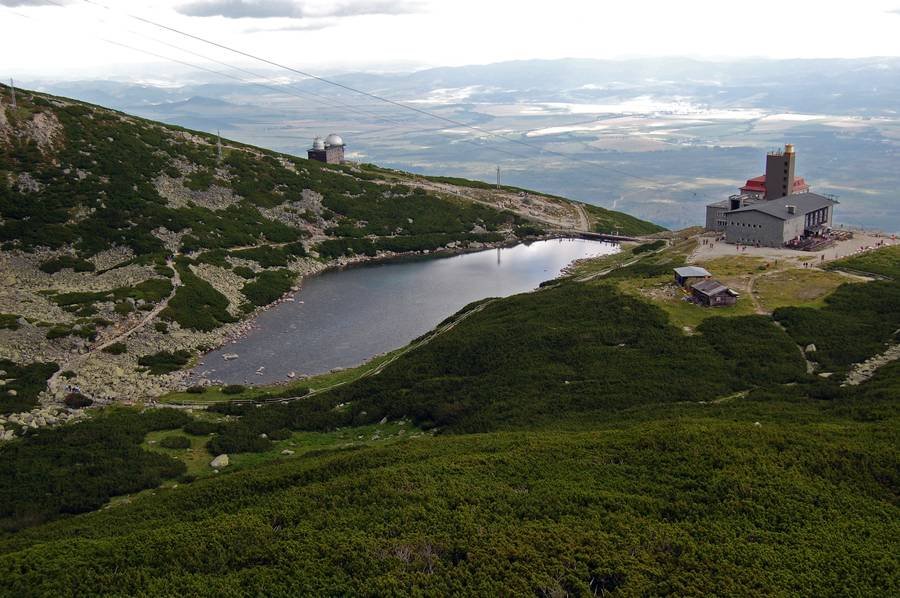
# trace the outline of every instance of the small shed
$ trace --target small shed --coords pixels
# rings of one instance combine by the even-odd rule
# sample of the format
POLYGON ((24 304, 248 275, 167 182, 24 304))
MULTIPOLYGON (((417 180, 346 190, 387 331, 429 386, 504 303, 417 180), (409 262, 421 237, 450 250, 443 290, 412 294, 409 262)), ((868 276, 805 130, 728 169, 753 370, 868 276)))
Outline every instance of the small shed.
POLYGON ((711 277, 711 274, 704 268, 696 266, 687 266, 683 267, 674 268, 676 283, 683 287, 687 286, 691 283, 691 279, 706 279, 711 277))
POLYGON ((709 307, 728 306, 735 304, 740 295, 720 282, 712 279, 707 279, 693 284, 691 288, 693 297, 701 304, 709 307))

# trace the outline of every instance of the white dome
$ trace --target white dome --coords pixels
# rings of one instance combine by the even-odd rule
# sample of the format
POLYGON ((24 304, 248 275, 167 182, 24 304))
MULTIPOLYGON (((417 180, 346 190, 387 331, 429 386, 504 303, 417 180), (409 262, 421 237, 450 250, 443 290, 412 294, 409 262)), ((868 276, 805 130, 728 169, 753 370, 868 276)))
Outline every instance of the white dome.
POLYGON ((324 150, 325 148, 325 144, 323 141, 320 137, 316 137, 313 142, 312 149, 315 150, 324 150))
POLYGON ((326 137, 325 142, 326 146, 343 146, 344 142, 340 136, 332 133, 326 137))

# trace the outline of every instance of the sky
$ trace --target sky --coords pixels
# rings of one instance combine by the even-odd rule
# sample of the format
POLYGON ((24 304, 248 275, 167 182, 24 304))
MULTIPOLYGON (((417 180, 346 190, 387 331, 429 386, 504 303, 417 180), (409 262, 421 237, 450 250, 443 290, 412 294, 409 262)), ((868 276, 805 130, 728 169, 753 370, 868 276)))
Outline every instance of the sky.
POLYGON ((408 70, 432 66, 454 66, 536 58, 549 59, 572 57, 606 59, 666 56, 681 56, 716 60, 740 58, 848 58, 900 55, 900 0, 859 0, 852 2, 761 0, 629 0, 625 2, 590 0, 169 0, 0 0, 0 77, 28 80, 97 77, 136 80, 177 74, 189 68, 166 59, 205 63, 197 54, 235 64, 251 64, 248 60, 134 18, 139 17, 285 64, 322 74, 343 70, 408 70), (781 16, 785 26, 774 27, 768 14, 781 16))

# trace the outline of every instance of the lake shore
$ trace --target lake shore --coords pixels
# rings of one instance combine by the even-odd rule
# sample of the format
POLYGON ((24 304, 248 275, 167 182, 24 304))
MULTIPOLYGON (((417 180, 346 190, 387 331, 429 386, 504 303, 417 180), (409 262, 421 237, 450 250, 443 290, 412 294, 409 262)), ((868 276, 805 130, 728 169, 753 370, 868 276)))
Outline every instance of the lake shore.
POLYGON ((328 372, 335 368, 354 367, 379 354, 404 345, 468 303, 490 296, 501 296, 534 290, 541 283, 558 276, 572 260, 617 251, 618 245, 589 240, 555 236, 528 243, 507 243, 461 251, 448 251, 384 260, 361 260, 305 278, 300 288, 308 294, 299 302, 294 291, 273 304, 255 312, 249 321, 215 349, 204 353, 188 383, 215 384, 270 384, 328 372), (282 351, 301 365, 283 370, 280 376, 272 372, 272 364, 287 359, 278 352, 282 351), (368 314, 371 319, 396 318, 396 326, 408 333, 380 327, 360 314, 368 314), (353 266, 390 265, 389 269, 366 272, 353 266), (309 345, 320 347, 332 357, 328 360, 310 351, 309 345), (563 247, 547 243, 555 239, 574 243, 563 247), (394 339, 380 345, 370 337, 394 339), (340 277, 323 277, 338 271, 348 272, 340 277), (412 277, 412 272, 421 272, 422 282, 412 277), (358 348, 360 344, 373 348, 368 353, 358 348), (360 293, 367 295, 365 301, 351 296, 360 293), (446 262, 435 258, 455 258, 446 262), (478 258, 469 254, 484 254, 478 258))

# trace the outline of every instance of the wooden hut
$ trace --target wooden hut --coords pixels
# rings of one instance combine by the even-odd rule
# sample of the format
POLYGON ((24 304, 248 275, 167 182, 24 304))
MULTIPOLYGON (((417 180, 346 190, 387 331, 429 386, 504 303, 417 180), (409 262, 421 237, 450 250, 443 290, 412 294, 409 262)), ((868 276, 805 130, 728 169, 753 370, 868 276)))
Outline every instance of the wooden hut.
POLYGON ((711 279, 707 279, 696 283, 691 286, 692 295, 699 303, 708 307, 730 306, 736 303, 739 294, 718 281, 711 279))

